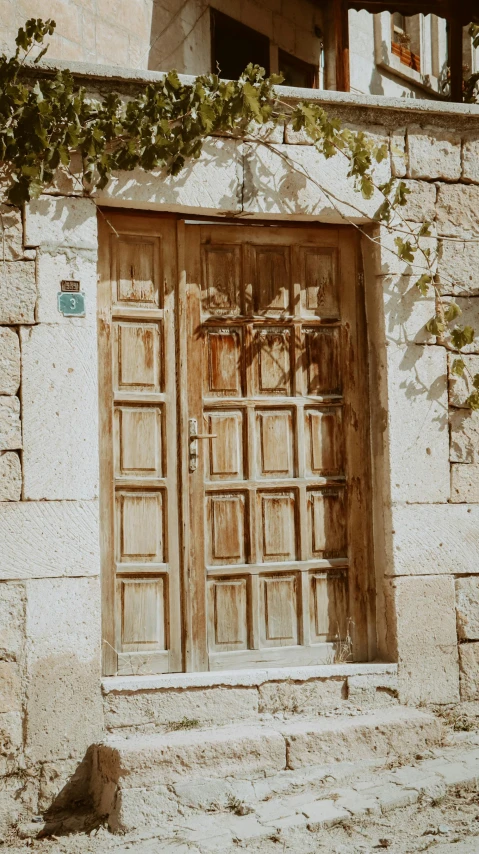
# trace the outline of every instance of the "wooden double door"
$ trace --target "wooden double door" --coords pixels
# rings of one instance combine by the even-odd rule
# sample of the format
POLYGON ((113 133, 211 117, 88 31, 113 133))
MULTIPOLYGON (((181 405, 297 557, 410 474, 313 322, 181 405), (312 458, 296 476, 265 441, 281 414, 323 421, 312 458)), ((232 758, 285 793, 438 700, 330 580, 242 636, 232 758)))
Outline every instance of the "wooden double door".
POLYGON ((320 664, 351 657, 366 661, 371 652, 373 590, 371 581, 367 372, 361 283, 355 234, 348 228, 201 223, 150 215, 128 215, 106 211, 100 219, 99 321, 101 444, 101 509, 104 673, 138 674, 320 664))

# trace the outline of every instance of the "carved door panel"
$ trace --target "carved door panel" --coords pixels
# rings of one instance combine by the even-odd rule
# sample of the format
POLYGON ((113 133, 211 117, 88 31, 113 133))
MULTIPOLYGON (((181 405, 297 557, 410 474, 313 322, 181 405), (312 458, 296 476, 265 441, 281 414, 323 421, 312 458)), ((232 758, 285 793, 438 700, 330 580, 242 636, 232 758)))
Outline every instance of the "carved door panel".
POLYGON ((100 275, 99 286, 101 509, 104 673, 128 675, 177 671, 182 669, 178 524, 176 392, 175 357, 176 222, 167 219, 106 214, 100 218, 100 275))
POLYGON ((369 573, 367 391, 360 292, 355 239, 351 230, 186 224, 186 276, 187 408, 199 440, 190 439, 189 508, 189 538, 187 600, 188 670, 319 664, 344 658, 350 636, 356 661, 368 658, 368 626, 371 604, 369 573))

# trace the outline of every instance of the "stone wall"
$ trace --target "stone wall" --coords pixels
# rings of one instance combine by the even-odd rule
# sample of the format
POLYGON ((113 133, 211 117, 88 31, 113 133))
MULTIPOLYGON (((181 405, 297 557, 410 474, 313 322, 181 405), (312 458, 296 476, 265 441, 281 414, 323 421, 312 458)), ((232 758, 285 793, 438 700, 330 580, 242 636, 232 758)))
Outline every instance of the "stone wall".
MULTIPOLYGON (((370 359, 374 485, 374 530, 378 620, 378 657, 399 663, 400 698, 404 701, 448 703, 477 696, 479 688, 479 565, 478 416, 464 409, 465 382, 451 377, 448 354, 423 328, 434 309, 433 295, 417 300, 413 272, 387 249, 392 238, 368 223, 380 199, 363 202, 346 181, 347 164, 339 157, 324 161, 302 136, 282 127, 270 132, 267 148, 258 140, 209 140, 201 157, 174 179, 159 173, 117 175, 95 200, 84 198, 63 177, 21 215, 12 208, 3 208, 5 258, 0 265, 0 544, 0 635, 2 770, 8 777, 0 802, 0 819, 14 819, 19 809, 18 791, 32 814, 56 800, 75 770, 85 768, 87 749, 103 732, 100 680, 100 618, 96 342, 97 203, 123 208, 293 221, 361 224, 371 229, 363 247, 370 359), (57 295, 62 278, 79 278, 86 297, 86 318, 65 318, 57 311, 57 295)), ((391 171, 404 176, 413 192, 405 212, 408 223, 418 223, 425 214, 435 225, 431 246, 438 249, 437 274, 462 306, 466 323, 479 315, 477 272, 479 248, 479 108, 376 100, 333 93, 321 96, 324 106, 350 126, 362 128, 390 145, 390 158, 378 166, 377 177, 386 181, 391 171)), ((479 372, 479 349, 466 356, 479 372)))
POLYGON ((100 684, 100 602, 99 579, 96 330, 95 298, 97 245, 95 204, 87 200, 58 199, 56 233, 46 217, 33 234, 24 235, 21 213, 4 205, 2 212, 5 256, 0 269, 0 535, 2 558, 0 568, 0 775, 7 775, 0 796, 0 832, 19 817, 23 808, 35 816, 56 800, 103 729, 100 684), (79 278, 87 295, 88 315, 83 319, 64 318, 55 307, 61 278, 79 278))

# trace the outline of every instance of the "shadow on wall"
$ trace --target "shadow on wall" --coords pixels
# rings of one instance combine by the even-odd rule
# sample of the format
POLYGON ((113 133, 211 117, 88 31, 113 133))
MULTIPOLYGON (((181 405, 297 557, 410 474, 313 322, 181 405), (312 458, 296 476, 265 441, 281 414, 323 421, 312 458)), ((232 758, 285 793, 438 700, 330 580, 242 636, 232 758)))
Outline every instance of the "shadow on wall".
MULTIPOLYGON (((95 811, 91 789, 91 784, 95 747, 91 746, 88 750, 72 776, 48 805, 43 814, 44 825, 39 829, 37 838, 41 839, 53 836, 63 836, 81 833, 90 833, 102 825, 105 817, 101 816, 95 811)), ((45 783, 55 786, 55 779, 45 783)))
POLYGON ((177 0, 177 8, 175 12, 154 0, 152 14, 147 69, 163 71, 174 68, 180 73, 202 74, 210 71, 210 44, 205 28, 209 28, 209 4, 195 0, 177 0))

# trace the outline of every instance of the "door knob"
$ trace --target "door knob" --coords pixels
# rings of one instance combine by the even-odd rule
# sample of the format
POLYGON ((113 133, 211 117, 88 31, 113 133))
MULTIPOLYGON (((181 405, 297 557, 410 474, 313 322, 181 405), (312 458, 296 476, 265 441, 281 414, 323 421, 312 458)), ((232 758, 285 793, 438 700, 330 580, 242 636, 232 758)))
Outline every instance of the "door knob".
POLYGON ((188 429, 189 437, 189 471, 193 472, 197 469, 199 448, 198 447, 198 440, 217 438, 217 434, 198 434, 198 422, 196 418, 190 418, 188 422, 189 430, 188 429))

